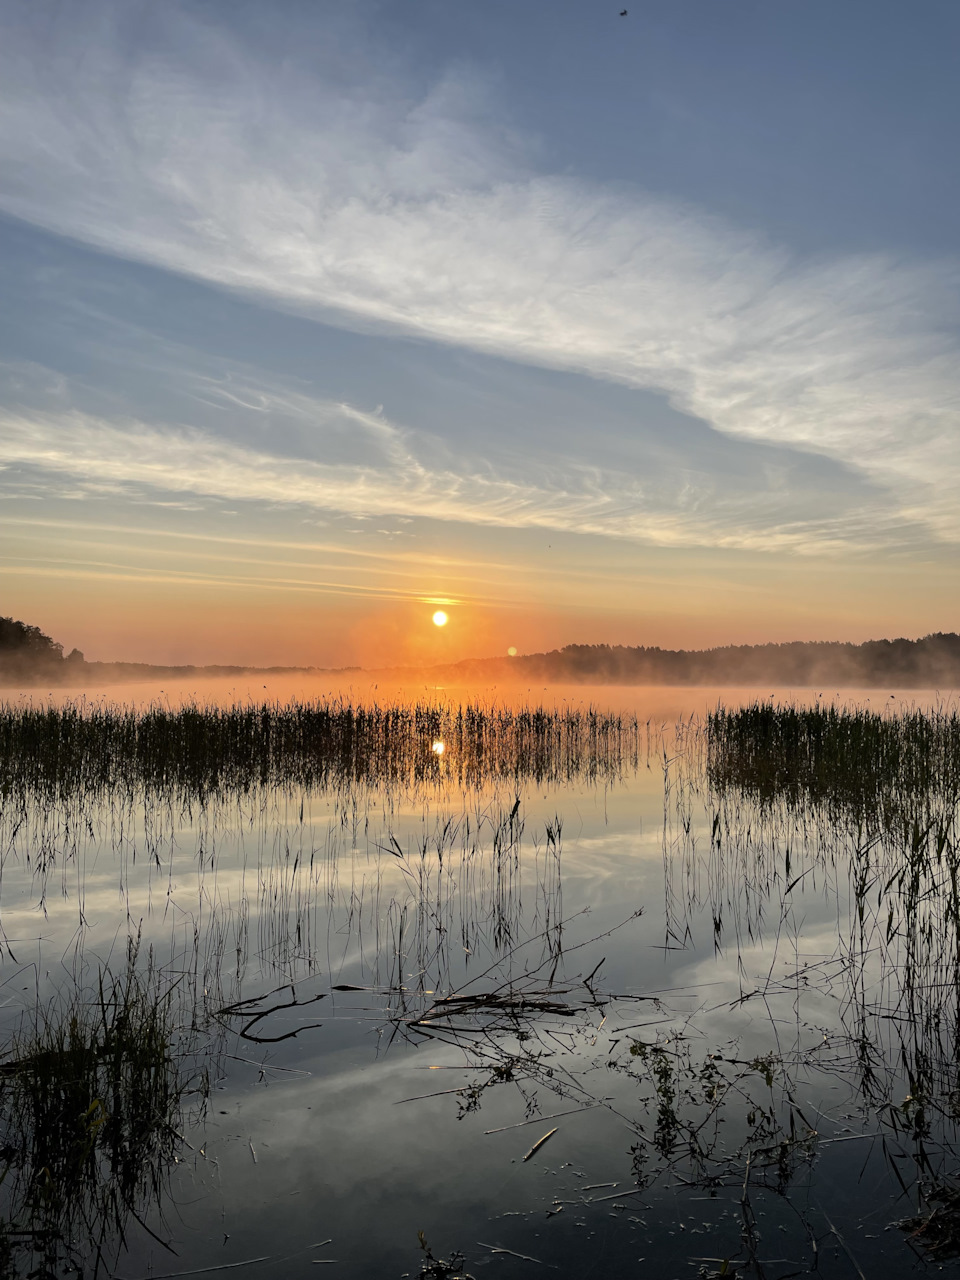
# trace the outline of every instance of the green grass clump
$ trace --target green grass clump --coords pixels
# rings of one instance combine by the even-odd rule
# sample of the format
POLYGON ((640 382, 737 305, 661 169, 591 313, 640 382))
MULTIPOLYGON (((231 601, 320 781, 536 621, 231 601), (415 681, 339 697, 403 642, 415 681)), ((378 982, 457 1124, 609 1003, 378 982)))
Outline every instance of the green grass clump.
POLYGON ((15 1033, 0 1064, 0 1260, 5 1250, 7 1273, 43 1276, 92 1267, 94 1275, 105 1265, 105 1252, 122 1244, 130 1217, 140 1220, 161 1199, 167 1172, 181 1144, 177 1121, 186 1085, 176 1044, 172 995, 149 965, 145 974, 136 968, 136 948, 132 946, 125 973, 117 978, 101 971, 93 996, 74 995, 65 1006, 56 1005, 38 1013, 33 1024, 15 1033))

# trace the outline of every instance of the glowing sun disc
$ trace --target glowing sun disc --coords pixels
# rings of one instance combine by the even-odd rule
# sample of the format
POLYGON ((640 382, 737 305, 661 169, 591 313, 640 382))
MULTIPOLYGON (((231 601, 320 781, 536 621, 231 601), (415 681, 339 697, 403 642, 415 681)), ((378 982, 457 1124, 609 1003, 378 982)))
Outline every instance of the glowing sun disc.
POLYGON ((432 621, 438 627, 442 627, 446 625, 448 621, 448 617, 447 613, 441 610, 439 610, 433 614, 432 621))

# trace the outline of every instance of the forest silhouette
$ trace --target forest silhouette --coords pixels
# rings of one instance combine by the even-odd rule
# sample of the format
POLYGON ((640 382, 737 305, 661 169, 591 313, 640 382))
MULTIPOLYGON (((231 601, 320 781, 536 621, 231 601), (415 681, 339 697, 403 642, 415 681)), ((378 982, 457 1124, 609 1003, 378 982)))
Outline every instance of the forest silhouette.
MULTIPOLYGON (((630 685, 846 686, 950 689, 960 686, 960 634, 936 633, 917 639, 877 639, 858 644, 833 641, 804 641, 716 647, 699 650, 675 650, 644 646, 573 644, 553 651, 508 657, 476 658, 429 668, 387 668, 368 673, 400 680, 428 676, 451 683, 512 683, 630 685)), ((220 665, 158 665, 134 662, 88 662, 77 648, 70 652, 36 626, 6 617, 0 619, 0 680, 7 685, 119 683, 176 677, 227 676, 250 672, 277 674, 332 672, 330 668, 220 665)), ((336 668, 337 673, 357 673, 360 667, 336 668)))

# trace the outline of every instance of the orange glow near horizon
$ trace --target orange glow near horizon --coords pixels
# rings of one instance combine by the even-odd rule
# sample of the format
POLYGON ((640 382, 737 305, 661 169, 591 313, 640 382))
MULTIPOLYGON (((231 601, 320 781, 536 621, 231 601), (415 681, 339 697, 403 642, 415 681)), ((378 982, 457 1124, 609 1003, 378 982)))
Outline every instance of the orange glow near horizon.
MULTIPOLYGON (((104 556, 105 550, 72 524, 61 532, 61 543, 32 541, 22 530, 12 551, 32 561, 29 571, 0 570, 4 601, 0 612, 38 626, 69 650, 79 648, 89 660, 172 664, 385 669, 453 664, 466 659, 552 651, 568 644, 624 644, 696 649, 725 644, 908 637, 960 629, 956 604, 960 567, 942 560, 923 565, 864 559, 849 567, 841 559, 797 558, 784 562, 734 554, 648 551, 640 561, 617 546, 602 548, 602 568, 569 552, 561 575, 535 553, 484 568, 484 582, 463 547, 448 548, 443 562, 404 569, 412 581, 393 578, 392 551, 354 575, 364 593, 322 587, 336 570, 306 544, 299 564, 270 579, 204 562, 202 541, 191 547, 196 561, 152 531, 126 534, 113 554, 131 557, 129 576, 77 569, 66 557, 104 556), (131 563, 163 563, 164 573, 151 576, 131 563)), ((350 565, 335 569, 348 579, 350 565)))

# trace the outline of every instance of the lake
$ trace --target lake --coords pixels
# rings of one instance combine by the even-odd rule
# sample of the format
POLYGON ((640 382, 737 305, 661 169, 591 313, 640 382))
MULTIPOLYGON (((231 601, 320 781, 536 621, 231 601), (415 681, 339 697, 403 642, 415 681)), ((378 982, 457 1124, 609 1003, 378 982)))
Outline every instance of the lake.
POLYGON ((736 716, 761 690, 398 690, 366 685, 262 688, 218 688, 5 695, 0 859, 3 1275, 312 1277, 317 1264, 342 1277, 565 1276, 896 1276, 933 1270, 960 1275, 960 1192, 957 976, 960 971, 959 733, 955 704, 932 693, 764 690, 754 720, 736 716))

